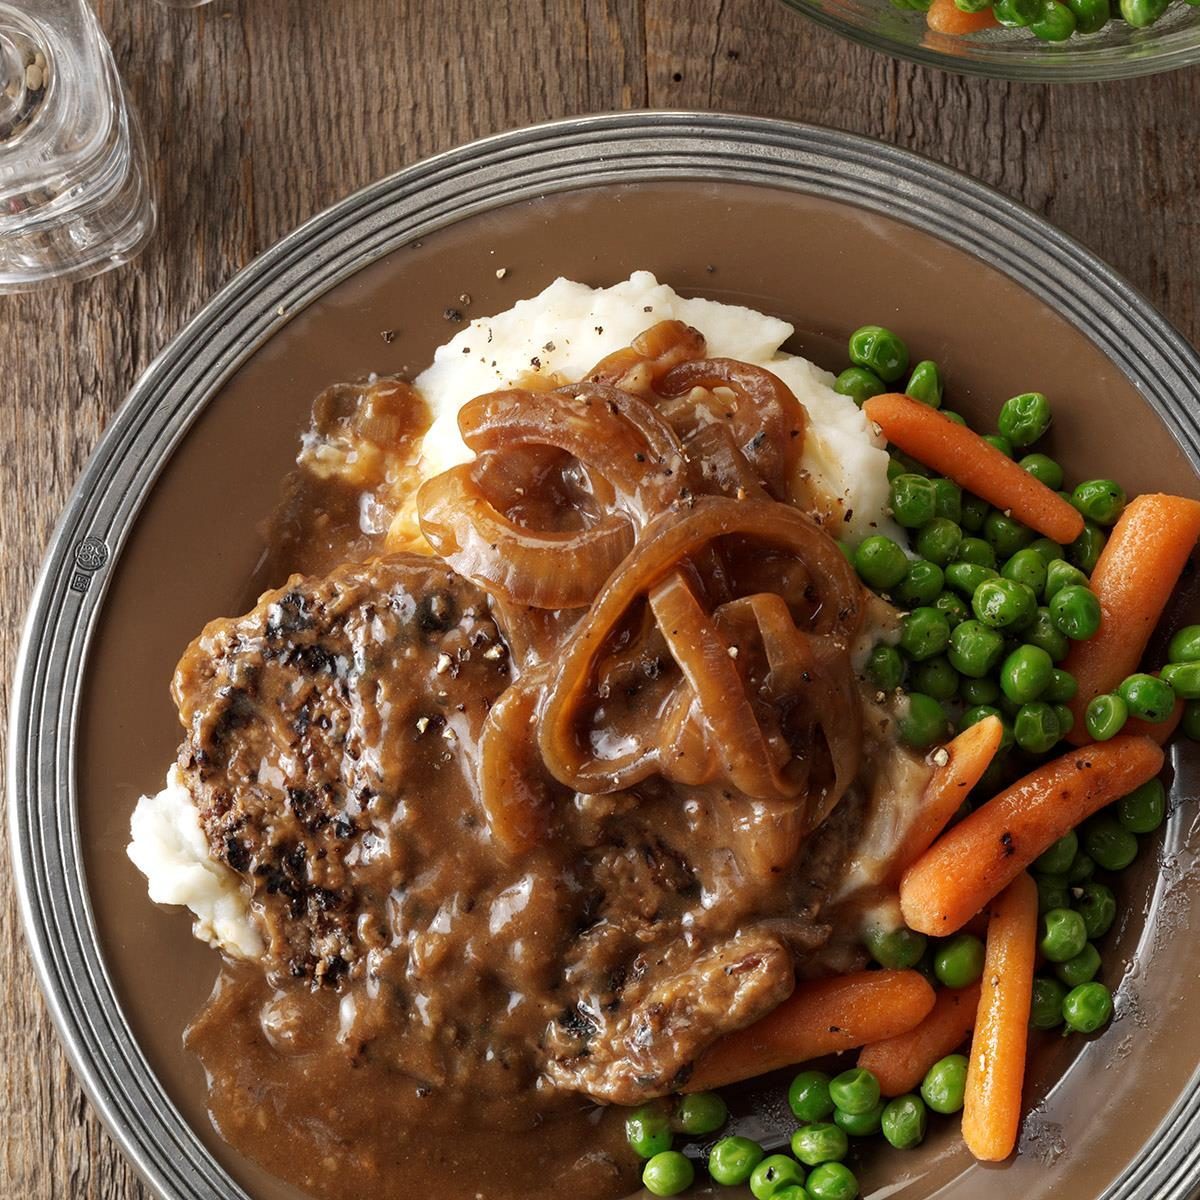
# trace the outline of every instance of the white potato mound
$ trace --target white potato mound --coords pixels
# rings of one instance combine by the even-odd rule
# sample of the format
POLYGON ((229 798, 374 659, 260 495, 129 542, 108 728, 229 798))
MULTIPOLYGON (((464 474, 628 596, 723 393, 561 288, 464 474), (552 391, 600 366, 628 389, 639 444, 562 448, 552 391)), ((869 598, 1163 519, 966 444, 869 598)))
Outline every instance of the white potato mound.
POLYGON ((786 321, 740 306, 681 296, 644 270, 613 286, 599 290, 561 277, 540 293, 495 316, 476 319, 436 351, 433 364, 413 381, 430 406, 434 420, 423 444, 422 474, 430 476, 473 457, 458 433, 457 414, 463 403, 479 394, 515 385, 531 374, 554 374, 569 382, 582 378, 601 358, 629 344, 648 327, 668 318, 683 321, 703 333, 711 356, 737 358, 773 371, 793 392, 810 415, 802 464, 847 517, 832 533, 854 543, 876 531, 898 537, 898 530, 884 512, 888 499, 887 454, 882 440, 853 401, 832 390, 833 376, 804 359, 779 349, 795 330, 786 321))
MULTIPOLYGON (((421 474, 427 477, 472 458, 457 429, 459 407, 477 395, 519 383, 531 373, 554 374, 563 380, 576 381, 605 356, 631 343, 643 330, 664 319, 682 320, 704 334, 711 356, 734 358, 770 369, 791 389, 810 415, 802 464, 846 518, 830 531, 853 543, 877 530, 898 538, 899 531, 886 514, 888 457, 882 440, 851 400, 832 391, 833 375, 779 348, 794 330, 787 322, 740 306, 681 296, 644 270, 611 287, 598 290, 561 278, 540 293, 493 317, 477 319, 436 351, 433 364, 414 381, 431 407, 434 421, 422 444, 421 474)), ((164 790, 140 799, 132 816, 128 856, 146 877, 150 898, 158 903, 185 906, 194 914, 194 935, 237 958, 256 958, 264 944, 236 874, 211 857, 195 805, 178 766, 171 766, 164 790)))
POLYGON ((131 839, 126 852, 146 878, 150 898, 157 903, 185 906, 195 915, 193 934, 236 958, 254 959, 262 953, 263 941, 252 919, 238 879, 230 869, 212 858, 193 800, 177 764, 169 769, 163 791, 140 798, 131 819, 131 839))

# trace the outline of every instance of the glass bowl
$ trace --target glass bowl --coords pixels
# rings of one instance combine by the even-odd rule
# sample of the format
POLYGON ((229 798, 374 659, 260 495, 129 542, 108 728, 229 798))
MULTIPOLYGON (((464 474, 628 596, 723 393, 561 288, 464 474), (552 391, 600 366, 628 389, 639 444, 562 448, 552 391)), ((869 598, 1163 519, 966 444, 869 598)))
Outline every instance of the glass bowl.
POLYGON ((888 0, 783 0, 784 4, 837 33, 876 50, 949 71, 1026 81, 1099 81, 1153 74, 1200 64, 1200 8, 1176 0, 1161 19, 1148 29, 1136 29, 1116 18, 1097 34, 1077 35, 1062 43, 1041 42, 1026 29, 997 28, 966 36, 950 36, 929 31, 923 12, 896 9, 888 0))

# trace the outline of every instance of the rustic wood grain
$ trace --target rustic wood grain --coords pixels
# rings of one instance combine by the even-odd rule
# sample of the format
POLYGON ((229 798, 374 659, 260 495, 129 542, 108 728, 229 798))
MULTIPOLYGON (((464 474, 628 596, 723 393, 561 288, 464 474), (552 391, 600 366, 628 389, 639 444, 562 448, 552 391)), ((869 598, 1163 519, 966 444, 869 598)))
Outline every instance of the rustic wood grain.
MULTIPOLYGON (((161 204, 160 234, 137 264, 75 288, 0 300, 0 482, 0 707, 4 709, 23 609, 55 518, 109 416, 152 356, 213 290, 290 228, 344 194, 418 158, 471 138, 533 121, 608 109, 653 106, 731 110, 815 121, 879 137, 968 171, 1047 216, 1119 268, 1193 340, 1200 343, 1200 71, 1110 85, 1054 87, 964 79, 890 60, 809 25, 772 0, 513 0, 501 5, 459 0, 220 0, 204 10, 165 10, 147 0, 98 0, 100 14, 143 122, 161 204)), ((141 1200, 148 1196, 90 1113, 55 1041, 23 947, 12 888, 0 889, 0 1097, 0 1197, 141 1200)), ((0 879, 9 877, 6 844, 0 846, 0 879)))

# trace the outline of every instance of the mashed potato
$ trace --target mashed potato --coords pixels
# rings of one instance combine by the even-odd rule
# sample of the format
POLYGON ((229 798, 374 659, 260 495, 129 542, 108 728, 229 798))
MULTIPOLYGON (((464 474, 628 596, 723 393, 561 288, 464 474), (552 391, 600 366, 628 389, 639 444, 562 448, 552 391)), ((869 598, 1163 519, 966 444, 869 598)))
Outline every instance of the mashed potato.
MULTIPOLYGON (((832 375, 779 348, 794 330, 787 322, 744 307, 685 298, 647 272, 636 272, 627 281, 599 290, 560 278, 539 294, 495 316, 477 319, 436 351, 433 364, 414 381, 430 406, 435 419, 422 445, 421 476, 426 478, 472 457, 458 433, 457 414, 462 404, 479 394, 519 383, 533 373, 573 381, 658 321, 677 318, 704 334, 711 356, 736 358, 769 369, 785 382, 808 411, 809 421, 802 464, 843 517, 832 532, 854 543, 874 531, 900 535, 885 512, 888 497, 887 454, 882 440, 851 400, 832 391, 832 375)), ((171 767, 164 790, 140 800, 133 815, 128 855, 146 877, 150 896, 158 903, 187 906, 193 914, 195 935, 235 957, 255 958, 263 943, 236 874, 210 857, 196 808, 177 767, 171 767)))
POLYGON ((644 329, 663 320, 681 320, 702 332, 711 356, 736 358, 771 370, 791 389, 810 415, 802 464, 846 518, 834 532, 854 543, 874 532, 899 533, 884 513, 888 497, 887 454, 882 440, 853 401, 833 391, 833 375, 779 348, 794 331, 789 323, 747 308, 699 298, 685 298, 644 270, 611 287, 597 290, 561 277, 537 295, 496 316, 477 319, 435 352, 434 363, 414 381, 430 406, 434 419, 423 445, 422 473, 430 476, 473 457, 459 436, 456 416, 463 402, 477 395, 516 384, 532 373, 576 381, 607 355, 630 344, 644 329))

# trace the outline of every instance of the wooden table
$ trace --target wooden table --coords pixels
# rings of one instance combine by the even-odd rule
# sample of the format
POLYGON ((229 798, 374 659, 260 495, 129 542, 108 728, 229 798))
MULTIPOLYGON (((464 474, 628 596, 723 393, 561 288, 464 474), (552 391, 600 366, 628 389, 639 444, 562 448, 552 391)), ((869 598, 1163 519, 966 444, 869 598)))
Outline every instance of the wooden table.
MULTIPOLYGON (((0 377, 3 383, 0 530, 0 704, 4 704, 27 597, 55 519, 111 413, 161 346, 220 284, 299 222, 371 180, 465 140, 548 118, 638 106, 730 110, 813 121, 868 134, 944 161, 1016 197, 1091 247, 1140 287, 1197 344, 1200 335, 1200 71, 1109 85, 1016 85, 957 77, 911 66, 852 45, 800 19, 773 0, 348 0, 220 0, 203 10, 167 10, 147 0, 96 0, 142 122, 161 206, 160 229, 152 245, 134 265, 73 288, 0 300, 0 377)), ((0 888, 0 1097, 0 1198, 128 1200, 148 1196, 89 1110, 54 1036, 24 951, 13 890, 0 888)), ((8 879, 7 843, 0 845, 0 879, 8 879)))

